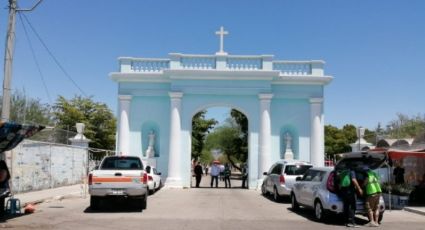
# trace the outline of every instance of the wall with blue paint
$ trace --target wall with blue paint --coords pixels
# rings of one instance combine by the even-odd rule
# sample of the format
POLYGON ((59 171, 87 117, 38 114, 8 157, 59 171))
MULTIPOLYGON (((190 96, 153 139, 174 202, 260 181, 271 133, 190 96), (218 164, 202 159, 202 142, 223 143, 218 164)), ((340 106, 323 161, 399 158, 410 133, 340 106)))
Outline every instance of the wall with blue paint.
POLYGON ((271 163, 282 158, 286 146, 283 137, 286 132, 290 133, 293 139, 292 145, 295 159, 310 161, 310 98, 323 97, 323 87, 312 85, 271 85, 270 81, 261 81, 257 80, 243 81, 236 80, 232 81, 224 80, 178 80, 161 83, 146 83, 142 82, 120 83, 119 88, 119 94, 126 95, 132 95, 130 117, 130 130, 131 134, 130 147, 131 154, 146 158, 144 154, 146 150, 148 141, 147 135, 152 128, 156 133, 155 149, 157 156, 157 169, 162 172, 163 179, 167 178, 168 170, 170 131, 170 100, 168 92, 173 91, 183 92, 183 96, 181 104, 181 126, 182 130, 181 159, 175 164, 181 164, 183 187, 190 187, 191 177, 191 142, 192 118, 199 111, 217 106, 224 106, 239 110, 247 116, 249 123, 249 154, 248 158, 249 168, 249 187, 254 189, 257 185, 259 144, 260 106, 258 94, 263 93, 270 93, 274 95, 271 101, 271 130, 272 134, 271 163))
POLYGON ((148 146, 148 135, 151 130, 154 130, 155 134, 155 153, 157 157, 157 169, 165 175, 169 174, 168 173, 169 140, 170 126, 170 115, 169 111, 170 105, 170 100, 168 96, 133 96, 131 103, 130 120, 130 138, 131 136, 130 147, 131 155, 139 156, 146 160, 145 152, 148 146))

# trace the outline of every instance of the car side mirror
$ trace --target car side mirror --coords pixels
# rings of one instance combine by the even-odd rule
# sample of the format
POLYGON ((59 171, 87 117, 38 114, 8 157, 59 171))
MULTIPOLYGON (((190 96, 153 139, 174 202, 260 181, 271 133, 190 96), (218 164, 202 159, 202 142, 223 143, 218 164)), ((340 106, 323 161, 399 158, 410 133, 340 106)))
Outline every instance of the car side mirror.
POLYGON ((263 172, 263 175, 267 176, 269 174, 267 172, 263 172))
POLYGON ((298 176, 300 177, 296 177, 296 181, 302 181, 302 177, 298 176))
POLYGON ((158 172, 157 175, 161 175, 161 172, 158 172))

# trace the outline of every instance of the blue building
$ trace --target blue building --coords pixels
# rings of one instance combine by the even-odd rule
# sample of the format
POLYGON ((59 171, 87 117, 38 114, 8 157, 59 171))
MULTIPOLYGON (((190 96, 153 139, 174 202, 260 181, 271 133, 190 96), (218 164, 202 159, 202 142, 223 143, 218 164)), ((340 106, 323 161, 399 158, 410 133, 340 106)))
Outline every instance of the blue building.
POLYGON ((273 60, 273 55, 260 55, 246 56, 230 55, 224 52, 221 44, 220 51, 213 55, 198 55, 171 53, 165 59, 123 57, 119 58, 120 71, 111 73, 110 77, 118 83, 118 98, 119 102, 118 117, 117 152, 124 155, 136 155, 154 163, 166 179, 166 185, 173 187, 190 187, 191 177, 191 140, 192 118, 199 111, 217 106, 224 106, 239 110, 248 118, 249 127, 248 150, 249 188, 257 188, 263 177, 262 173, 268 170, 272 163, 283 158, 288 143, 285 139, 289 134, 293 158, 311 162, 317 166, 324 165, 324 114, 323 110, 324 88, 333 78, 324 74, 324 62, 319 60, 301 61, 283 61, 273 60))

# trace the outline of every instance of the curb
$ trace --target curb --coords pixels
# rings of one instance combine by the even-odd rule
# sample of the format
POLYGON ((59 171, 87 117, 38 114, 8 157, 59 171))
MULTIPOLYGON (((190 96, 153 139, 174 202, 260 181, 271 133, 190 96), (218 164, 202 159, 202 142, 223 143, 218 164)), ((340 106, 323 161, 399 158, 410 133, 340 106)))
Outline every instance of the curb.
POLYGON ((74 192, 76 193, 72 193, 64 195, 60 195, 48 197, 42 199, 31 201, 25 202, 23 206, 21 207, 24 207, 29 204, 33 204, 34 205, 42 203, 53 200, 60 200, 67 199, 75 197, 82 197, 80 193, 81 192, 74 192))
POLYGON ((404 207, 404 208, 403 210, 417 214, 422 215, 424 215, 425 217, 425 208, 424 210, 420 210, 413 208, 408 207, 404 207))

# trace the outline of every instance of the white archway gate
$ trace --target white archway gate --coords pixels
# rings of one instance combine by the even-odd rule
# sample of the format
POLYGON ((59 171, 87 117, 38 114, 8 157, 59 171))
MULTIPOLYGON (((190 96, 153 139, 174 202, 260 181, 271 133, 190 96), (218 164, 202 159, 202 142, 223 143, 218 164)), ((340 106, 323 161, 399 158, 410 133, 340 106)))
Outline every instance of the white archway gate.
POLYGON ((163 174, 167 186, 176 187, 190 187, 190 163, 192 116, 203 108, 219 105, 225 105, 239 110, 247 116, 249 123, 249 188, 257 188, 262 179, 262 173, 268 169, 274 161, 283 158, 286 146, 283 135, 291 134, 294 158, 311 162, 315 165, 324 165, 324 121, 323 106, 324 86, 332 80, 331 76, 324 75, 323 61, 273 61, 272 55, 244 56, 228 55, 224 52, 213 55, 190 55, 171 53, 167 59, 156 59, 124 57, 119 58, 120 70, 110 74, 111 78, 118 83, 119 114, 117 153, 140 156, 150 164, 154 164, 163 174), (156 131, 155 156, 146 156, 148 132, 152 133, 156 131))

